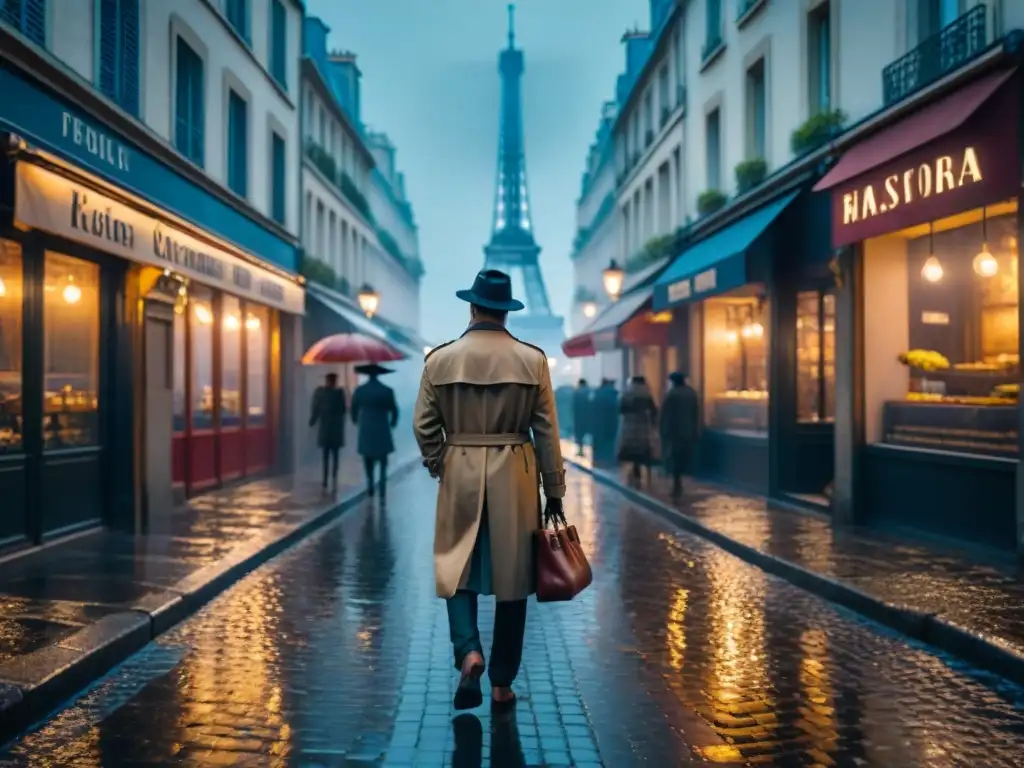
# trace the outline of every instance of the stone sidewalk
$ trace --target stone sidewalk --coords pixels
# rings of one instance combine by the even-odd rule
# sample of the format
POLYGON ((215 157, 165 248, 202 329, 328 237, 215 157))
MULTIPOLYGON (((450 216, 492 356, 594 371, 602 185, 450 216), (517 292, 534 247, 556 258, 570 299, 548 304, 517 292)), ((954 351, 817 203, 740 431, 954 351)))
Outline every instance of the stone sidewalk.
POLYGON ((637 488, 632 488, 626 472, 617 467, 593 467, 588 447, 583 457, 577 457, 575 445, 563 439, 563 455, 576 466, 592 474, 598 481, 614 486, 639 503, 763 569, 877 621, 1019 683, 1024 683, 1024 576, 1008 556, 1004 561, 977 551, 946 548, 937 543, 898 537, 870 529, 833 529, 827 516, 781 508, 760 498, 712 484, 687 479, 684 498, 676 503, 671 499, 670 481, 656 470, 637 488))
MULTIPOLYGON (((104 529, 0 560, 0 742, 46 712, 211 599, 246 574, 366 497, 362 461, 350 446, 342 453, 337 494, 325 493, 320 486, 319 467, 308 467, 296 474, 255 480, 198 496, 177 508, 160 532, 138 535, 104 529)), ((419 463, 412 439, 398 439, 398 451, 391 457, 389 476, 399 475, 419 463)))

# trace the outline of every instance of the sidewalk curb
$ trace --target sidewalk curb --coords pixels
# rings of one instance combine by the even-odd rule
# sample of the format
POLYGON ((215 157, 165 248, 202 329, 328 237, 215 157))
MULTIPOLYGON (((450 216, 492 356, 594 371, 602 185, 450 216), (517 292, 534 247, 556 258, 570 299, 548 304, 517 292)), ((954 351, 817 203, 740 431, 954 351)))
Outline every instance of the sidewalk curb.
MULTIPOLYGON (((351 493, 301 523, 281 527, 233 550, 220 560, 184 578, 167 591, 152 595, 127 610, 111 614, 80 629, 60 642, 0 663, 0 745, 6 744, 167 630, 189 616, 263 564, 336 519, 366 499, 366 489, 351 493)), ((388 473, 389 480, 396 480, 420 465, 420 459, 411 457, 388 473)))
POLYGON ((838 580, 813 571, 740 542, 708 526, 670 506, 621 482, 602 471, 583 464, 570 457, 565 457, 566 461, 598 482, 614 489, 635 503, 768 573, 783 578, 796 586, 896 631, 948 653, 979 668, 1005 678, 1019 685, 1024 685, 1024 655, 933 613, 923 612, 904 605, 889 603, 838 580))

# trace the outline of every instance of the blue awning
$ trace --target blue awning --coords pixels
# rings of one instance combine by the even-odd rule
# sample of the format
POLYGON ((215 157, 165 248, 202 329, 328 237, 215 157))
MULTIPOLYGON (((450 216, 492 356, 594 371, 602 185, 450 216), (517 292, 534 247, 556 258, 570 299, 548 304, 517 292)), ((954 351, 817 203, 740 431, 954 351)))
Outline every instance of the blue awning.
POLYGON ((691 301, 704 299, 748 284, 747 253, 776 219, 803 190, 799 189, 779 198, 685 250, 654 284, 653 297, 653 309, 660 311, 691 301))

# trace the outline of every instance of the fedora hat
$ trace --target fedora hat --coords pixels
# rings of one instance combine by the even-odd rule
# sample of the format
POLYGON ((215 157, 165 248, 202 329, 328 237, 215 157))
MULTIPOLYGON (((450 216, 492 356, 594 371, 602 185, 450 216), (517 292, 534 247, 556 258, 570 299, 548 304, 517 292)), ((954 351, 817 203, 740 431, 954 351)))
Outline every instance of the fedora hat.
POLYGON ((387 368, 375 363, 370 363, 357 366, 353 369, 356 373, 366 375, 380 375, 392 373, 394 369, 387 368))
POLYGON ((508 274, 498 270, 487 269, 477 273, 472 288, 456 291, 457 298, 475 305, 492 310, 505 312, 518 311, 524 309, 524 304, 512 297, 511 280, 508 274))

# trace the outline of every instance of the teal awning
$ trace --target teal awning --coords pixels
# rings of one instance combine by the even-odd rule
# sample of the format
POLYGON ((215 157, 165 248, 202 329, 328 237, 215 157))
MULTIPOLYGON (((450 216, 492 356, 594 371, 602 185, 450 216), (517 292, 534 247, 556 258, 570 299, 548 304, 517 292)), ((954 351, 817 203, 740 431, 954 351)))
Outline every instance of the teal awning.
POLYGON ((704 299, 743 286, 749 282, 747 256, 751 249, 777 218, 803 190, 798 189, 771 202, 687 249, 661 275, 653 286, 653 309, 660 311, 691 301, 704 299))

